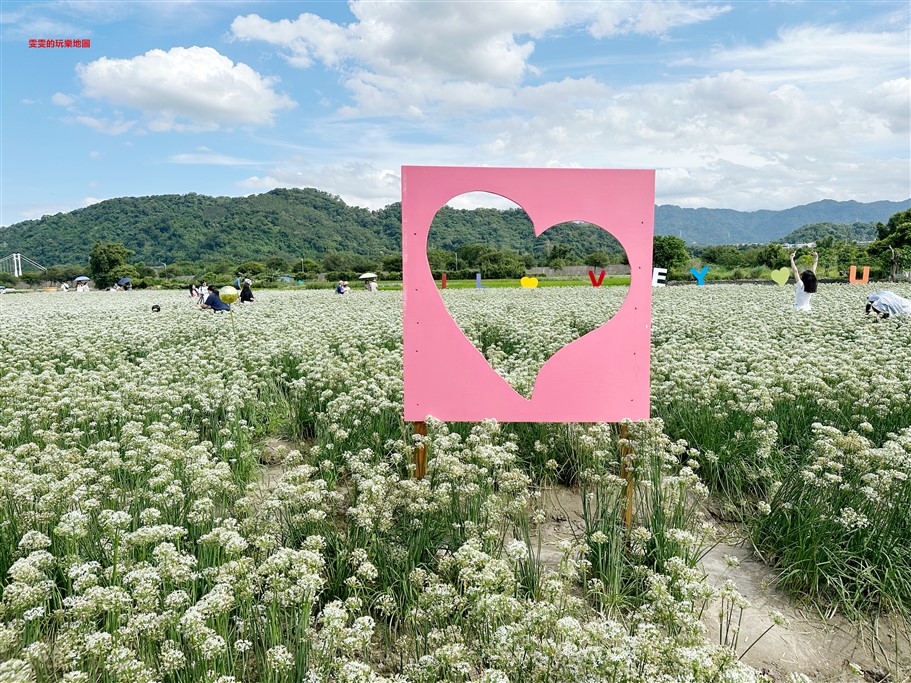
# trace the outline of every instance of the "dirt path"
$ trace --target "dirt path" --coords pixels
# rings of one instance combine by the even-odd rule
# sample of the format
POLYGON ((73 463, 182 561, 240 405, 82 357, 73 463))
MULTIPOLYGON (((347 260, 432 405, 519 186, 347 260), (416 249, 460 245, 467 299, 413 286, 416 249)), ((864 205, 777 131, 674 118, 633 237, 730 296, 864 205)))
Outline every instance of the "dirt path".
MULTIPOLYGON (((800 673, 817 683, 864 682, 911 683, 911 640, 908 633, 886 619, 875 626, 871 624, 854 625, 839 615, 825 618, 797 608, 786 594, 774 587, 775 573, 755 556, 744 543, 729 539, 706 552, 701 562, 707 581, 718 587, 730 578, 752 606, 744 612, 737 651, 744 654, 743 661, 770 674, 776 682, 788 681, 791 673, 800 673), (774 610, 780 612, 790 623, 790 629, 776 627, 762 635, 773 623, 768 614, 774 610), (739 561, 739 567, 729 567, 726 555, 739 561)), ((578 492, 558 486, 542 492, 547 518, 542 527, 542 560, 546 566, 555 567, 561 559, 560 541, 581 537, 583 530, 581 497, 578 492)), ((709 607, 703 620, 709 639, 716 638, 719 630, 718 607, 714 605, 709 607)))
POLYGON ((305 449, 306 445, 279 438, 271 438, 264 443, 259 458, 262 468, 260 475, 261 488, 267 490, 274 488, 281 480, 284 473, 283 461, 290 451, 305 449))
MULTIPOLYGON (((775 573, 755 556, 745 543, 735 544, 721 543, 708 551, 701 561, 709 582, 719 585, 730 578, 753 606, 744 615, 738 650, 744 651, 773 623, 768 613, 775 610, 783 614, 790 623, 790 629, 773 628, 750 649, 743 660, 753 666, 767 671, 782 681, 789 673, 801 673, 816 681, 911 681, 911 642, 907 633, 890 620, 883 620, 875 627, 871 623, 853 624, 839 614, 826 617, 800 608, 793 603, 787 595, 773 586, 775 573), (734 569, 729 566, 725 556, 736 558, 740 565, 734 569), (853 673, 852 669, 863 671, 862 675, 853 673)), ((718 634, 717 608, 710 608, 703 620, 710 634, 718 634)))

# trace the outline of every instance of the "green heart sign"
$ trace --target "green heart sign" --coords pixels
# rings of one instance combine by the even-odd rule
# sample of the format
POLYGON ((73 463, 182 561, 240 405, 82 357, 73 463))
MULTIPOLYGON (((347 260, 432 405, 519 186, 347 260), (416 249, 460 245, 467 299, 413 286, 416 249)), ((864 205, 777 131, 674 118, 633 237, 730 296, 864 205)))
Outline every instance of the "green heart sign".
POLYGON ((771 272, 771 277, 778 285, 783 286, 786 284, 790 276, 790 269, 787 267, 783 267, 778 269, 771 272))

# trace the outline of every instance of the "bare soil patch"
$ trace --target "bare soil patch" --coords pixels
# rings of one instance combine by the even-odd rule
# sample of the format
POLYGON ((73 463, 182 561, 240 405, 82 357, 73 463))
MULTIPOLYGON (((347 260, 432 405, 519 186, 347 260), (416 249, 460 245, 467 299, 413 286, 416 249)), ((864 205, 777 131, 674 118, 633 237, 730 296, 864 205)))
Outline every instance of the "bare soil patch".
MULTIPOLYGON (((800 607, 785 593, 775 587, 776 573, 757 557, 745 543, 729 538, 708 550, 700 561, 708 582, 718 587, 730 578, 752 606, 744 612, 738 646, 744 662, 769 674, 776 681, 788 681, 791 674, 803 674, 816 683, 862 682, 911 683, 911 640, 907 625, 896 619, 881 619, 876 623, 852 623, 839 614, 825 616, 800 607), (768 612, 779 611, 790 623, 789 630, 777 626, 762 635, 773 623, 768 612), (726 555, 740 561, 737 568, 729 566, 726 555)), ((550 569, 557 567, 562 556, 561 541, 581 538, 584 530, 581 494, 577 491, 563 487, 553 487, 542 491, 542 500, 547 516, 539 531, 542 536, 541 561, 550 569)), ((703 619, 709 639, 717 639, 719 628, 718 605, 710 605, 703 619)))

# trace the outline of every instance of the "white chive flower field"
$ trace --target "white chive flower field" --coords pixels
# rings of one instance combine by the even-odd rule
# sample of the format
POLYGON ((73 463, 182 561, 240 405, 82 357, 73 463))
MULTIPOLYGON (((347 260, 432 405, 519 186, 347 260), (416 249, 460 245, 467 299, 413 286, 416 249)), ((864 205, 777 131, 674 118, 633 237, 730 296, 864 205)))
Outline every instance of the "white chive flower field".
MULTIPOLYGON (((234 316, 196 310, 184 293, 160 291, 6 294, 0 304, 0 681, 121 683, 514 682, 757 682, 771 679, 742 662, 737 624, 748 604, 732 583, 713 589, 699 563, 718 519, 741 527, 794 601, 854 616, 911 612, 911 322, 863 315, 864 301, 875 286, 821 285, 810 313, 794 313, 792 287, 745 285, 659 288, 653 292, 652 420, 629 424, 628 440, 611 424, 457 424, 428 420, 428 436, 419 438, 402 418, 401 296, 397 293, 257 292, 256 304, 234 306, 234 316), (581 499, 582 533, 562 544, 557 560, 542 555, 543 500, 555 486, 570 487, 581 499), (261 459, 267 439, 292 443, 273 482, 265 481, 261 459), (423 439, 429 456, 426 478, 412 477, 414 444, 423 439), (627 495, 625 456, 634 482, 632 523, 624 524, 627 495), (721 630, 708 633, 701 617, 720 604, 721 630)), ((623 288, 448 290, 442 294, 454 316, 494 369, 526 396, 542 363, 559 348, 598 326, 622 305, 623 288)), ((888 287, 911 299, 911 286, 888 287)))

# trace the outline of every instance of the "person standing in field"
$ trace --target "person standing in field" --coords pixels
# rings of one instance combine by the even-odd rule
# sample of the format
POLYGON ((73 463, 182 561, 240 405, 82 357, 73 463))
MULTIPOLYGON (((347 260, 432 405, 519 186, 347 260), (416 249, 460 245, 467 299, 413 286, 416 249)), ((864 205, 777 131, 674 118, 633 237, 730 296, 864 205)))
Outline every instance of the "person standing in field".
POLYGON ((814 258, 811 269, 805 270, 801 273, 798 269, 795 263, 795 258, 796 252, 790 253, 790 263, 796 286, 794 307, 795 311, 810 311, 811 307, 810 303, 812 295, 817 292, 817 279, 816 272, 818 264, 818 253, 814 251, 812 254, 814 258))

